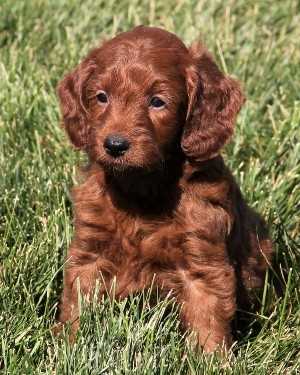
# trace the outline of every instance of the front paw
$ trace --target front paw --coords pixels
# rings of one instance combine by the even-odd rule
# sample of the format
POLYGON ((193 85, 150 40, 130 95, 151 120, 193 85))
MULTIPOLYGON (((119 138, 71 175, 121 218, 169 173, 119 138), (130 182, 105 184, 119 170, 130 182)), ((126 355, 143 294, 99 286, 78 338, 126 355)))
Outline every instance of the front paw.
POLYGON ((187 345, 190 350, 199 352, 203 353, 211 353, 215 352, 220 353, 223 357, 229 351, 233 343, 231 334, 226 335, 222 338, 223 337, 217 337, 212 334, 208 334, 205 339, 201 334, 197 334, 196 332, 191 332, 186 338, 187 345))
POLYGON ((59 322, 56 323, 51 329, 52 334, 56 337, 61 338, 65 335, 70 344, 73 344, 76 340, 77 333, 79 328, 79 317, 77 318, 72 320, 65 323, 59 322))

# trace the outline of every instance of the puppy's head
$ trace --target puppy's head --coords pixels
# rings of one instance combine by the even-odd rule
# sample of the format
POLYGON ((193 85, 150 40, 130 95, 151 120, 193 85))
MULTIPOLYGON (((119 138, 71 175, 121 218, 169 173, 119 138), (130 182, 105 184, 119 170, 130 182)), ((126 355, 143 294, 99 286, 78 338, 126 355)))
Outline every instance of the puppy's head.
POLYGON ((67 75, 58 86, 64 125, 72 143, 78 148, 86 150, 91 160, 100 163, 104 168, 119 171, 130 169, 143 169, 150 170, 159 166, 177 149, 179 144, 188 158, 194 160, 206 160, 216 155, 232 134, 235 118, 243 102, 243 98, 237 82, 223 75, 201 44, 188 49, 175 35, 157 28, 138 27, 133 30, 119 35, 91 52, 76 69, 67 75))

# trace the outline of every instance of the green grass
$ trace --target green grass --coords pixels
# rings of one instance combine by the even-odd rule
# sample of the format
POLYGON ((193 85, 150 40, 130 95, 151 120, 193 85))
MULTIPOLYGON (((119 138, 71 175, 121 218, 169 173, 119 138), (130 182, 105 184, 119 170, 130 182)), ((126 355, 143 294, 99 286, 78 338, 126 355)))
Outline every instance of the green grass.
POLYGON ((283 374, 300 374, 300 147, 300 48, 300 5, 298 0, 273 1, 221 0, 184 1, 74 0, 0 0, 0 300, 0 372, 4 374, 283 374), (226 148, 225 156, 250 204, 261 212, 270 224, 275 246, 275 270, 270 272, 267 278, 260 311, 249 319, 234 348, 234 353, 224 360, 214 356, 197 355, 188 349, 178 327, 177 309, 169 301, 159 301, 156 307, 150 307, 147 295, 136 296, 120 303, 105 301, 100 305, 85 309, 80 337, 73 347, 52 337, 50 329, 54 323, 59 295, 61 291, 64 256, 72 235, 71 208, 68 191, 74 182, 79 157, 71 150, 59 125, 59 115, 55 86, 64 73, 77 64, 90 48, 98 44, 100 39, 142 23, 161 26, 175 32, 188 43, 201 36, 216 57, 223 69, 242 81, 248 100, 239 117, 234 141, 226 148), (280 283, 283 294, 275 294, 275 286, 280 283))

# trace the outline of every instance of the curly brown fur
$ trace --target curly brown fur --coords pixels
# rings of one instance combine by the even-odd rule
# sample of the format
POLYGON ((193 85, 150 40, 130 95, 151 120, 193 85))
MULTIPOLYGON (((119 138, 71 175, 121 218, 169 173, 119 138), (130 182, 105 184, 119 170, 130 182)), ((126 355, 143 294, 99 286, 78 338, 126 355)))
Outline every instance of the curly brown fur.
POLYGON ((262 285, 272 251, 263 220, 248 208, 231 174, 224 164, 219 151, 233 133, 235 119, 245 99, 238 83, 221 72, 203 45, 197 44, 188 49, 175 35, 157 28, 139 27, 118 36, 92 51, 77 68, 63 79, 58 88, 64 126, 73 144, 88 154, 89 162, 84 182, 73 190, 75 218, 75 235, 69 250, 59 319, 62 323, 73 321, 73 334, 78 326, 77 285, 86 296, 94 291, 97 279, 105 283, 99 294, 109 289, 112 280, 116 277, 115 298, 121 298, 149 287, 153 279, 163 293, 172 292, 182 306, 181 316, 184 326, 196 332, 199 345, 209 352, 224 344, 228 347, 231 343, 230 323, 236 313, 237 301, 248 298, 248 290, 262 285), (105 146, 112 135, 120 137, 126 150, 116 150, 105 146))

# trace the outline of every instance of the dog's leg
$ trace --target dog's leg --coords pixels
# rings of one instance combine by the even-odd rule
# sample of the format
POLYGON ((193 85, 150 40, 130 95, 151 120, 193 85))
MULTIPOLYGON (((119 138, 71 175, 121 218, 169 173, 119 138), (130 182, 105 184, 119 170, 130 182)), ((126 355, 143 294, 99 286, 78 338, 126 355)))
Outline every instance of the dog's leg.
POLYGON ((97 261, 93 261, 85 264, 80 265, 76 264, 67 266, 65 271, 64 280, 64 287, 59 308, 60 312, 58 320, 62 328, 65 323, 70 323, 71 327, 70 337, 70 341, 74 341, 79 325, 79 319, 80 315, 79 306, 79 297, 89 300, 93 297, 97 283, 98 281, 101 286, 97 292, 99 298, 105 292, 104 281, 97 261))
POLYGON ((232 342, 230 324, 236 310, 235 295, 235 278, 234 273, 230 266, 223 265, 218 268, 206 267, 198 272, 197 279, 190 273, 182 270, 184 285, 180 297, 182 304, 181 316, 185 327, 191 329, 196 336, 197 342, 205 352, 211 352, 217 349, 228 349, 232 342))
POLYGON ((92 289, 90 284, 88 290, 86 287, 82 289, 81 285, 86 286, 86 279, 79 276, 80 271, 77 267, 73 269, 72 267, 67 267, 65 272, 64 279, 64 287, 59 306, 58 326, 57 324, 53 329, 54 335, 59 335, 66 323, 70 324, 70 329, 69 338, 70 342, 74 342, 79 326, 79 304, 78 298, 81 293, 84 296, 89 294, 89 291, 92 289))

